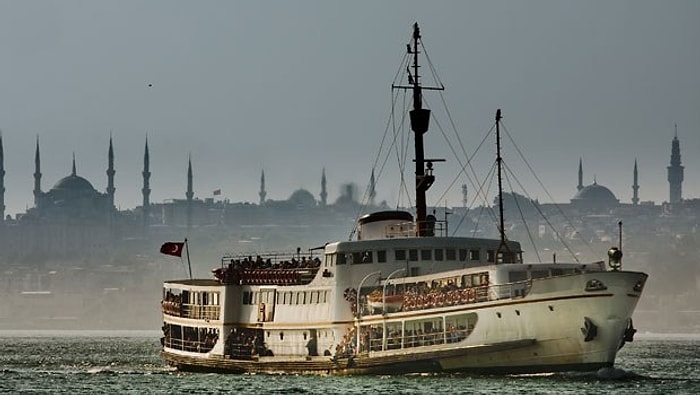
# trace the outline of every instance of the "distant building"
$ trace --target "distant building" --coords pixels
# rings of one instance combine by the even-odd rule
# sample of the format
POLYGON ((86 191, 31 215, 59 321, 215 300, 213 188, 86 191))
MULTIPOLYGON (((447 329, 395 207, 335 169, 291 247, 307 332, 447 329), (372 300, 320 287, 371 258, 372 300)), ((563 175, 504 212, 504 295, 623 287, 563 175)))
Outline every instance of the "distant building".
POLYGON ((612 191, 603 185, 599 185, 595 179, 593 184, 585 186, 583 186, 583 178, 582 161, 580 158, 579 163, 577 193, 571 198, 570 202, 573 207, 582 210, 608 210, 615 207, 619 204, 619 200, 615 196, 612 191))
POLYGON ((676 203, 680 203, 682 199, 682 184, 684 176, 684 168, 681 164, 680 144, 677 135, 677 131, 675 132, 672 144, 670 166, 667 167, 669 187, 669 202, 673 204, 676 203))

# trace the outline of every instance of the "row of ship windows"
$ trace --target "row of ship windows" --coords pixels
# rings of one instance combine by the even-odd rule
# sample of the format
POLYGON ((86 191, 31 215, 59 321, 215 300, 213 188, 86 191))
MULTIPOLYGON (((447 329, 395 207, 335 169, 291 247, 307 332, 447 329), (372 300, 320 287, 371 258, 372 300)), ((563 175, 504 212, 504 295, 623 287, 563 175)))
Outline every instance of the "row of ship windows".
MULTIPOLYGON (((462 262, 467 261, 472 261, 477 262, 481 260, 481 249, 457 249, 449 248, 447 249, 422 249, 394 250, 394 261, 404 262, 405 261, 454 261, 458 260, 462 262)), ((378 262, 383 263, 387 262, 387 250, 378 250, 374 251, 366 250, 368 251, 331 254, 326 256, 326 266, 349 264, 361 264, 378 262)), ((486 250, 486 262, 495 262, 496 250, 486 250)))
POLYGON ((328 291, 315 290, 317 291, 294 291, 276 292, 264 291, 260 292, 254 291, 244 291, 242 303, 246 305, 256 305, 260 303, 272 303, 274 298, 274 304, 300 305, 307 304, 319 304, 328 302, 328 291))
POLYGON ((219 292, 212 292, 192 291, 188 290, 164 288, 163 291, 163 301, 170 302, 175 302, 180 304, 199 305, 220 305, 220 297, 219 292))

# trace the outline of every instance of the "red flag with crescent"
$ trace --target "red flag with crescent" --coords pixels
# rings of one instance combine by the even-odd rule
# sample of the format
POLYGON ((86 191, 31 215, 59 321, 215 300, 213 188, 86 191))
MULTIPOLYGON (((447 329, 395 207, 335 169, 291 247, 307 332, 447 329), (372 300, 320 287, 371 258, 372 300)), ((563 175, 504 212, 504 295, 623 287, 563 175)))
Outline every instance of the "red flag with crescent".
POLYGON ((161 247, 160 252, 164 254, 169 255, 180 257, 181 257, 183 248, 185 243, 183 242, 165 242, 161 247))

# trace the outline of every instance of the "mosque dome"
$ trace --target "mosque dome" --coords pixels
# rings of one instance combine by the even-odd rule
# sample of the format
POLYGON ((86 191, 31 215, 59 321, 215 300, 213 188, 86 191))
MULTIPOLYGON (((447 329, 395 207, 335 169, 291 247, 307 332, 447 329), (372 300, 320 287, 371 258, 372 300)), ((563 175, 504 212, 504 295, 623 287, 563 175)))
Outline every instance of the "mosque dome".
POLYGON ((52 190, 57 191, 86 192, 95 192, 94 188, 90 182, 84 178, 76 175, 72 174, 68 176, 63 178, 56 183, 52 189, 52 190))
POLYGON ((299 189, 292 193, 292 194, 288 200, 288 202, 300 207, 312 207, 316 206, 316 201, 313 195, 308 191, 304 189, 299 189))
POLYGON ((590 207, 609 207, 617 205, 619 201, 612 192, 606 187, 595 182, 592 184, 584 187, 576 193, 576 195, 570 200, 574 204, 578 204, 590 207))

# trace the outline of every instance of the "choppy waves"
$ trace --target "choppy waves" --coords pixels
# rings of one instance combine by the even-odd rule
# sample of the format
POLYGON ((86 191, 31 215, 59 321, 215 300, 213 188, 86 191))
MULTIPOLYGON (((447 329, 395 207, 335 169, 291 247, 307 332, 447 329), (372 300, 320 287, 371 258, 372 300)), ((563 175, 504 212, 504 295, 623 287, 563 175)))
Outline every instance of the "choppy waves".
POLYGON ((502 394, 516 393, 551 394, 608 393, 638 394, 651 393, 700 393, 700 373, 696 367, 700 364, 700 339, 641 339, 625 346, 619 355, 616 367, 595 372, 497 376, 469 375, 465 374, 343 377, 328 377, 288 375, 230 375, 181 373, 163 363, 159 356, 160 345, 157 333, 121 333, 101 332, 52 334, 48 332, 28 334, 24 332, 9 335, 0 333, 0 392, 53 394, 58 393, 178 393, 334 394, 389 393, 414 394, 435 393, 456 394, 467 393, 502 394))

